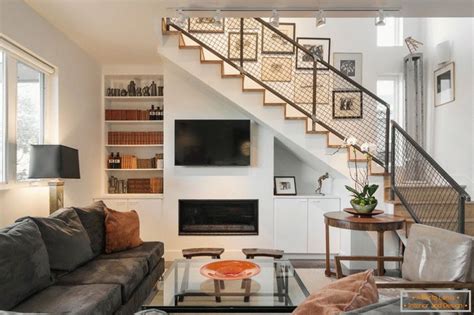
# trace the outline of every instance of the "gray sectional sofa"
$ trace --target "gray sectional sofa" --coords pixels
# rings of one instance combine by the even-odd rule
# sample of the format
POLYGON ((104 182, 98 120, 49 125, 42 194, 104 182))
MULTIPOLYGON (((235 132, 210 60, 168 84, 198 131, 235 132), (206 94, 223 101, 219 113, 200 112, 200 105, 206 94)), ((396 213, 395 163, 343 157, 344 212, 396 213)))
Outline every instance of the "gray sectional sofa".
POLYGON ((88 207, 60 209, 47 218, 29 217, 19 219, 16 223, 0 230, 0 310, 19 313, 57 313, 92 314, 132 314, 137 311, 152 291, 164 270, 164 245, 160 242, 147 242, 136 248, 110 254, 104 254, 105 242, 104 203, 98 202, 88 207))

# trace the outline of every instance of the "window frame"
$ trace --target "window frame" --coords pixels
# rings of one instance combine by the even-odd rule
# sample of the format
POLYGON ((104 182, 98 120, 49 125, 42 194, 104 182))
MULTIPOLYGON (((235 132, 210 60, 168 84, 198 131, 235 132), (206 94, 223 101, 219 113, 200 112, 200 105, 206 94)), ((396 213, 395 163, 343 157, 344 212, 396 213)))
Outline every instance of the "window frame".
POLYGON ((389 104, 390 108, 391 116, 390 118, 394 120, 399 124, 403 125, 404 121, 404 93, 403 89, 404 85, 403 74, 386 74, 377 76, 376 81, 376 95, 380 97, 378 90, 378 81, 394 81, 394 104, 389 104))
POLYGON ((47 138, 48 130, 47 125, 50 100, 49 90, 51 85, 52 75, 46 72, 40 67, 27 60, 20 57, 20 56, 0 47, 0 52, 4 53, 4 67, 5 73, 4 78, 5 82, 4 86, 5 104, 4 122, 5 124, 5 141, 4 180, 0 182, 0 190, 26 186, 46 184, 46 180, 28 179, 17 179, 17 112, 18 100, 17 89, 18 81, 17 76, 18 64, 21 63, 41 73, 40 80, 41 96, 40 103, 41 101, 40 132, 39 139, 41 139, 40 144, 47 143, 47 138))

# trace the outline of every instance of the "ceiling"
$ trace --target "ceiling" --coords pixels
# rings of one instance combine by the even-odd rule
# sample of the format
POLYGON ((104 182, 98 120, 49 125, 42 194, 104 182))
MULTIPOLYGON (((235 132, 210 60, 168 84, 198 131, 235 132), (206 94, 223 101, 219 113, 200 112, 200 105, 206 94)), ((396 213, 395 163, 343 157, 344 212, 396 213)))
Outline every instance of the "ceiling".
MULTIPOLYGON (((408 17, 474 16, 474 0, 313 0, 256 0, 250 1, 244 0, 204 1, 168 0, 25 0, 25 2, 102 64, 146 64, 160 62, 157 53, 157 34, 160 30, 161 17, 173 15, 177 8, 189 9, 212 10, 219 8, 225 10, 243 10, 247 12, 229 11, 224 14, 241 16, 248 15, 266 16, 269 12, 257 10, 276 8, 284 11, 279 14, 283 16, 314 16, 314 10, 321 8, 340 10, 349 9, 356 10, 399 9, 398 15, 408 17)), ((373 16, 376 12, 344 11, 328 11, 327 17, 350 16, 373 16)), ((209 15, 209 11, 199 11, 187 13, 191 15, 209 15)))

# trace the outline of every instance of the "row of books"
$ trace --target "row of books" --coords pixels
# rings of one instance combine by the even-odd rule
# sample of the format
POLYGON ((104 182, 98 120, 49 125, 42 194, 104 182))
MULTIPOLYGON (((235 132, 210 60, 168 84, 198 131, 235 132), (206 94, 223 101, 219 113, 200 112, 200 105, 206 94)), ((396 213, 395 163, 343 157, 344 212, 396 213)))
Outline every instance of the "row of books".
POLYGON ((116 132, 108 131, 108 144, 121 145, 126 145, 159 144, 163 144, 163 131, 141 132, 124 132, 122 131, 116 132))
MULTIPOLYGON (((136 156, 132 155, 123 155, 121 159, 120 167, 118 168, 129 169, 144 169, 157 168, 158 166, 158 161, 159 159, 158 154, 153 158, 145 159, 137 158, 136 156)), ((161 155, 161 159, 162 161, 162 157, 161 155)), ((162 168, 162 164, 161 167, 159 168, 162 168)))
POLYGON ((150 110, 132 110, 126 109, 128 110, 105 109, 105 119, 108 120, 151 120, 150 114, 150 110))
POLYGON ((151 193, 163 193, 163 178, 160 177, 144 178, 127 179, 127 180, 120 179, 114 176, 109 176, 109 188, 108 190, 110 194, 114 194, 151 193))

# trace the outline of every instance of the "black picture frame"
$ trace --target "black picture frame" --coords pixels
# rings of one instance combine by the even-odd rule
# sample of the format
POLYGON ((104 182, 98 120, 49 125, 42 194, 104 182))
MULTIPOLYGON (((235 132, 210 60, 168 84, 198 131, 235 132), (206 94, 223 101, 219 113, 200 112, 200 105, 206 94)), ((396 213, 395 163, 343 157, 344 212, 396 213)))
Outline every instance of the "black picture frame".
POLYGON ((296 179, 295 176, 274 176, 274 195, 288 196, 297 195, 296 179), (292 181, 294 189, 294 192, 285 193, 279 192, 278 193, 277 184, 278 179, 288 179, 292 181))
MULTIPOLYGON (((293 47, 291 47, 291 51, 271 50, 266 50, 265 47, 265 38, 269 35, 265 35, 269 32, 275 33, 271 35, 281 37, 280 35, 273 31, 263 25, 262 26, 262 34, 261 53, 264 54, 268 54, 287 55, 291 55, 295 53, 295 47, 293 44, 289 44, 293 47)), ((288 36, 294 41, 295 40, 296 28, 296 24, 294 23, 280 23, 280 27, 283 26, 288 26, 292 27, 292 36, 288 36)))
MULTIPOLYGON (((331 52, 331 38, 307 37, 298 37, 296 41, 300 45, 304 46, 304 42, 302 45, 299 41, 326 41, 328 50, 329 51, 323 53, 326 55, 327 59, 326 61, 323 55, 323 60, 328 64, 330 64, 331 52)), ((311 66, 304 66, 300 64, 305 61, 299 60, 307 56, 306 52, 303 56, 299 56, 304 52, 298 48, 296 52, 296 69, 301 70, 311 70, 314 68, 311 66)), ((328 70, 328 67, 317 66, 317 70, 328 70)))
MULTIPOLYGON (((332 115, 333 119, 362 119, 363 117, 363 96, 362 91, 358 90, 335 90, 332 94, 332 115), (357 93, 360 106, 357 109, 357 111, 355 111, 356 115, 338 115, 338 111, 336 107, 338 102, 339 98, 338 94, 347 94, 345 95, 353 94, 353 97, 357 93)), ((349 111, 353 112, 354 114, 354 110, 349 108, 350 109, 343 109, 349 111)), ((341 109, 338 110, 341 111, 341 109)))
POLYGON ((214 17, 190 17, 188 20, 188 29, 190 33, 224 33, 225 29, 225 18, 222 18, 222 22, 220 27, 216 28, 213 24, 214 17), (196 20, 200 20, 201 19, 209 19, 210 22, 206 23, 200 23, 206 25, 207 25, 207 27, 202 29, 197 29, 192 27, 196 20))

